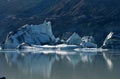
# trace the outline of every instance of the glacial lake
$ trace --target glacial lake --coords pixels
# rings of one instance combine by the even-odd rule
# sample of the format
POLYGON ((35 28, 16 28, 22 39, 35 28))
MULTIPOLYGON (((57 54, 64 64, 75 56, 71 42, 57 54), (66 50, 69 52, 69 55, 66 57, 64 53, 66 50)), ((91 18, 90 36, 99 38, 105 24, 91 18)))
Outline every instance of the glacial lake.
POLYGON ((6 77, 6 79, 120 79, 120 51, 118 50, 112 50, 101 52, 89 51, 83 52, 65 51, 43 51, 38 51, 30 50, 32 51, 26 50, 28 51, 12 50, 3 50, 5 51, 0 51, 0 77, 6 77))

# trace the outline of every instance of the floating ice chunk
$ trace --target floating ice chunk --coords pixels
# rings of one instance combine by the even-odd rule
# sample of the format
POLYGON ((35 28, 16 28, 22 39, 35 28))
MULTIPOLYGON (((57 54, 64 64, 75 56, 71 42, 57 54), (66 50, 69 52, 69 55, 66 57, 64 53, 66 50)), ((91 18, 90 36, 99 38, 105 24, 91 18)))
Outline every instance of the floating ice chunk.
POLYGON ((89 42, 81 42, 83 43, 79 44, 85 48, 97 48, 97 45, 93 43, 89 42))
POLYGON ((73 33, 68 39, 66 42, 68 43, 66 44, 75 45, 80 45, 81 41, 81 37, 76 33, 73 33))
POLYGON ((104 45, 106 45, 106 43, 108 40, 109 39, 113 36, 114 33, 112 32, 110 32, 106 38, 103 44, 104 45))
POLYGON ((80 52, 104 52, 109 50, 107 49, 95 48, 78 48, 74 49, 75 51, 80 52))
POLYGON ((10 33, 7 37, 5 43, 3 45, 4 48, 9 48, 7 49, 13 48, 11 49, 16 48, 19 46, 17 45, 19 45, 23 43, 23 42, 27 44, 41 45, 42 43, 42 45, 52 43, 50 42, 55 42, 55 37, 52 32, 51 23, 52 22, 46 22, 46 20, 43 24, 37 25, 26 25, 23 27, 19 29, 15 32, 14 33, 10 33))
POLYGON ((92 36, 84 36, 83 38, 82 36, 82 41, 80 45, 84 47, 82 48, 97 48, 97 44, 95 44, 95 40, 94 39, 92 36))
POLYGON ((84 36, 83 38, 82 36, 82 41, 94 43, 95 41, 93 37, 91 36, 84 36))

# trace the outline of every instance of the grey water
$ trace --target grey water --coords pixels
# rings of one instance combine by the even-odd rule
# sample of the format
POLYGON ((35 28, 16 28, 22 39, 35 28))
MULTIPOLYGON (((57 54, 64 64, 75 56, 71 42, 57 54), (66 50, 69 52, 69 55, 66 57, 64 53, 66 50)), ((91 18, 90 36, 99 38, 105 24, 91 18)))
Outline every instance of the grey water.
POLYGON ((72 51, 72 53, 69 51, 58 51, 62 53, 55 52, 57 51, 52 51, 52 53, 46 53, 46 51, 38 52, 40 51, 28 51, 26 52, 17 50, 13 50, 11 51, 1 51, 0 54, 0 77, 6 77, 6 79, 120 79, 120 51, 118 50, 111 50, 103 52, 77 52, 77 53, 72 51))

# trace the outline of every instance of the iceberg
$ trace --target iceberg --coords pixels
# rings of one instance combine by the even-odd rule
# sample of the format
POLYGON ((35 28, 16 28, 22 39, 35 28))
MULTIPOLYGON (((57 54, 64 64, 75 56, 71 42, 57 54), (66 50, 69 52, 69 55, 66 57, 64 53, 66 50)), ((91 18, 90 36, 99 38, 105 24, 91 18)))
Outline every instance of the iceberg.
POLYGON ((82 48, 97 48, 97 44, 95 44, 95 41, 93 37, 91 36, 85 36, 83 37, 82 38, 82 42, 79 44, 84 47, 82 48))
POLYGON ((80 45, 81 41, 81 38, 77 33, 73 33, 68 39, 66 42, 67 44, 74 45, 80 45))
POLYGON ((5 49, 32 49, 54 49, 52 50, 60 48, 62 50, 70 50, 70 49, 74 50, 76 48, 97 48, 97 46, 94 42, 94 38, 91 36, 85 36, 81 38, 78 34, 74 32, 71 36, 71 33, 68 33, 66 37, 66 34, 64 37, 66 38, 67 36, 67 39, 62 39, 58 37, 59 38, 55 38, 55 36, 53 35, 51 23, 49 20, 47 23, 45 20, 43 24, 35 25, 25 25, 17 30, 18 31, 12 32, 10 32, 7 37, 3 44, 2 43, 2 48, 5 49), (44 46, 47 45, 49 46, 44 46))
POLYGON ((53 35, 51 26, 51 22, 46 22, 46 20, 43 24, 37 25, 25 25, 21 28, 20 28, 15 32, 10 32, 7 37, 4 44, 3 43, 3 48, 7 49, 6 48, 12 49, 15 48, 17 48, 20 44, 24 43, 32 45, 32 44, 36 45, 40 45, 49 44, 55 42, 55 40, 56 40, 54 35, 53 35))
POLYGON ((94 43, 95 41, 93 37, 91 36, 83 36, 82 39, 82 41, 94 43))
POLYGON ((97 44, 96 44, 89 42, 83 42, 79 45, 83 46, 83 48, 97 48, 97 44))
POLYGON ((103 46, 102 44, 102 48, 107 49, 120 49, 120 34, 115 34, 114 32, 110 32, 107 36, 105 40, 104 41, 103 46))
POLYGON ((68 39, 66 42, 67 44, 74 45, 78 45, 82 47, 83 48, 97 48, 97 44, 95 44, 95 41, 93 37, 91 36, 85 36, 81 38, 77 33, 73 33, 68 39))

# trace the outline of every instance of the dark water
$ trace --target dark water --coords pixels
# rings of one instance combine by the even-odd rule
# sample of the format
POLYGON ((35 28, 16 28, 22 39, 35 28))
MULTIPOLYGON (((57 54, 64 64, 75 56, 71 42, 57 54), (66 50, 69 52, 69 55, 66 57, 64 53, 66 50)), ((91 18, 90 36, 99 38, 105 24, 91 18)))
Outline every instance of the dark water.
POLYGON ((4 76, 8 79, 120 79, 120 51, 115 51, 111 50, 106 52, 71 52, 73 53, 67 51, 62 53, 59 52, 61 51, 53 53, 55 52, 53 51, 52 53, 38 52, 34 51, 30 52, 25 52, 16 50, 14 51, 4 51, 0 52, 0 77, 4 76), (55 53, 59 53, 60 54, 55 54, 55 53))

